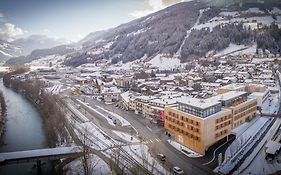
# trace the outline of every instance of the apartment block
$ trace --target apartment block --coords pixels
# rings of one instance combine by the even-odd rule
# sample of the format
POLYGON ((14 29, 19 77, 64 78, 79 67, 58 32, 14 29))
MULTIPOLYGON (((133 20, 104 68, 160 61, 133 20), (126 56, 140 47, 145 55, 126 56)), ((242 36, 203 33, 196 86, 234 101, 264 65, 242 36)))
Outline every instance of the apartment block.
POLYGON ((164 126, 173 136, 176 141, 185 146, 205 156, 205 151, 211 146, 223 138, 231 134, 232 129, 253 118, 256 114, 256 106, 257 104, 256 99, 249 99, 246 92, 235 91, 231 91, 226 93, 206 99, 200 99, 188 97, 184 97, 178 101, 176 106, 169 106, 165 107, 165 119, 164 126))

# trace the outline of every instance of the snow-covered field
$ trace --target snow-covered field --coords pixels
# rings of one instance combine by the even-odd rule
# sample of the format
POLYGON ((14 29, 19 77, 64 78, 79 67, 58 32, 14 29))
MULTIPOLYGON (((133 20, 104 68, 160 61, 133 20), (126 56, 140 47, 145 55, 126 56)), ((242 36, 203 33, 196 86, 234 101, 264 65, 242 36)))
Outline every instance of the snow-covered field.
POLYGON ((230 43, 230 45, 228 47, 221 51, 215 54, 214 56, 217 57, 225 55, 231 53, 244 49, 247 49, 248 47, 244 45, 238 45, 230 43))
POLYGON ((6 67, 0 66, 0 72, 5 72, 9 70, 9 67, 6 67))
POLYGON ((257 64, 265 62, 271 62, 275 60, 271 58, 253 58, 252 61, 253 64, 257 64))
POLYGON ((147 62, 153 67, 157 67, 161 70, 167 70, 175 68, 178 68, 182 66, 183 64, 181 63, 179 58, 173 57, 168 57, 158 54, 158 55, 154 57, 154 58, 147 62))
POLYGON ((149 151, 148 146, 147 146, 143 144, 138 144, 140 145, 123 146, 123 149, 127 151, 132 157, 145 167, 153 173, 151 174, 161 174, 168 175, 171 173, 164 167, 162 166, 164 165, 158 162, 160 161, 150 155, 149 151))
MULTIPOLYGON (((117 174, 113 172, 108 164, 102 159, 95 155, 91 155, 89 159, 90 166, 91 170, 91 174, 100 175, 114 175, 117 174)), ((66 175, 84 175, 84 172, 82 163, 81 159, 75 159, 75 160, 71 162, 64 167, 64 171, 66 172, 66 175)))

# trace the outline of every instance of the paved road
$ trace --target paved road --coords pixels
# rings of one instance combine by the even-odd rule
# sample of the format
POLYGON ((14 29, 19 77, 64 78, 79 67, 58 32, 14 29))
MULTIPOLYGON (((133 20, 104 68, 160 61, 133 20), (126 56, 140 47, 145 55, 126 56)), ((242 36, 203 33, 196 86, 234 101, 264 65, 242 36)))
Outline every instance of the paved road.
POLYGON ((139 115, 134 114, 133 112, 125 111, 117 108, 112 105, 106 105, 103 103, 96 100, 91 99, 82 97, 74 97, 79 98, 90 104, 91 107, 96 105, 100 106, 121 116, 127 120, 138 132, 140 137, 152 148, 156 149, 158 153, 162 153, 166 155, 166 160, 165 165, 171 168, 174 166, 178 166, 187 174, 196 174, 201 175, 206 174, 213 174, 212 170, 207 167, 202 165, 202 162, 197 161, 196 159, 190 158, 186 156, 171 146, 166 140, 162 135, 164 131, 163 127, 157 127, 157 125, 151 123, 146 119, 145 119, 139 115))

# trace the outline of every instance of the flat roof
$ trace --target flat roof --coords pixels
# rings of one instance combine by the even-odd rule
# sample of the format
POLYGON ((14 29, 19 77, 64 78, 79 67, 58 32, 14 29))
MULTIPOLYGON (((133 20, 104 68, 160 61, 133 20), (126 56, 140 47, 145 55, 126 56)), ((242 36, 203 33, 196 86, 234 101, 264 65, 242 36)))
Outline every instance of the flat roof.
POLYGON ((221 94, 211 97, 209 98, 215 101, 227 101, 238 97, 242 95, 247 94, 247 92, 241 91, 231 91, 221 94))
POLYGON ((182 103, 187 105, 192 106, 196 108, 202 109, 206 109, 213 106, 220 104, 220 102, 219 101, 208 98, 209 99, 203 99, 195 98, 186 96, 181 98, 177 101, 180 103, 182 103))

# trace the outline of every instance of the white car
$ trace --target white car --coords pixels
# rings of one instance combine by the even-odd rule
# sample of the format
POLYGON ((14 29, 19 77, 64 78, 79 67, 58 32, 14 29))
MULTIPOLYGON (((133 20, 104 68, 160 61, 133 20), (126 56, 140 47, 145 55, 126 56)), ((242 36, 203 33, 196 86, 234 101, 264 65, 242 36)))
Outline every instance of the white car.
POLYGON ((173 171, 177 174, 179 175, 184 174, 183 169, 182 171, 179 167, 175 166, 174 168, 173 166, 173 171))

